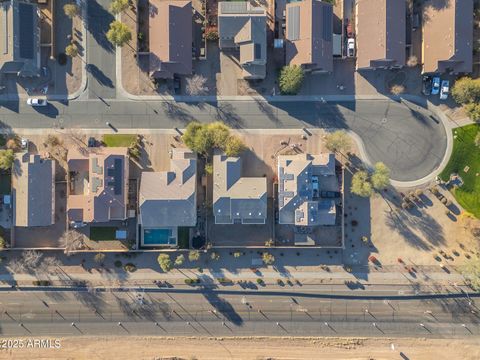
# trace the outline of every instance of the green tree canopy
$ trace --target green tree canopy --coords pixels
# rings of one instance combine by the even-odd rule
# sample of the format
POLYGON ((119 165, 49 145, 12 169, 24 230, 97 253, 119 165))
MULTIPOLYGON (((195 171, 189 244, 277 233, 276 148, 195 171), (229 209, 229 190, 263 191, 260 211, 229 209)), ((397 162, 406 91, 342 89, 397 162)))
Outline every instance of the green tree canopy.
POLYGON ((294 95, 298 93, 302 85, 304 78, 304 71, 300 66, 296 65, 292 65, 288 66, 284 66, 281 70, 279 76, 279 85, 281 93, 285 95, 294 95))
POLYGON ((464 77, 458 80, 457 80, 452 88, 452 96, 457 103, 462 104, 466 104, 478 102, 480 101, 480 79, 473 79, 469 77, 464 77))
POLYGON ((158 262, 162 271, 167 272, 169 272, 173 267, 173 265, 169 255, 167 254, 160 254, 157 259, 158 262))
POLYGON ((383 189, 388 186, 390 179, 389 181, 390 175, 390 171, 388 167, 383 163, 381 162, 377 162, 374 166, 374 170, 371 176, 371 182, 374 189, 378 190, 383 189))
POLYGON ((116 20, 110 23, 110 27, 106 35, 107 39, 115 46, 122 47, 126 43, 132 39, 132 34, 128 26, 119 21, 116 20))
POLYGON ((369 197, 373 194, 373 190, 372 185, 369 180, 369 174, 365 171, 357 171, 353 176, 351 186, 351 192, 359 196, 364 197, 369 197))
POLYGON ((110 5, 110 11, 115 15, 119 14, 127 9, 129 5, 129 0, 113 0, 110 5))
POLYGON ((232 136, 234 135, 228 137, 225 148, 225 155, 235 157, 240 155, 246 148, 245 144, 236 136, 232 136))
POLYGON ((191 122, 188 125, 182 138, 185 144, 191 149, 201 154, 209 156, 214 149, 219 149, 225 152, 229 156, 238 156, 240 152, 244 150, 245 146, 240 139, 230 134, 230 128, 221 122, 216 122, 208 124, 202 124, 198 122, 191 122))
POLYGON ((341 152, 339 153, 350 152, 352 144, 349 135, 343 130, 338 130, 334 132, 327 134, 325 141, 325 145, 328 150, 332 152, 341 152))
POLYGON ((470 119, 474 121, 479 122, 480 120, 480 104, 478 103, 469 103, 465 105, 464 106, 465 110, 470 119))
POLYGON ((14 160, 14 155, 13 150, 9 149, 5 150, 0 150, 0 169, 5 170, 11 170, 14 160))

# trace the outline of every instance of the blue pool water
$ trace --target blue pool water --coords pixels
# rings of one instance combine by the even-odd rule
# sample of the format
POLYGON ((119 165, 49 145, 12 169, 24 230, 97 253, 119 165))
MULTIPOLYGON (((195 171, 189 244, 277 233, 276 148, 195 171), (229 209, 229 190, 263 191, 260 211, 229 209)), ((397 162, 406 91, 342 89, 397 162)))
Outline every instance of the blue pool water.
POLYGON ((172 229, 163 229, 144 229, 143 244, 146 245, 175 245, 175 240, 172 236, 172 229))

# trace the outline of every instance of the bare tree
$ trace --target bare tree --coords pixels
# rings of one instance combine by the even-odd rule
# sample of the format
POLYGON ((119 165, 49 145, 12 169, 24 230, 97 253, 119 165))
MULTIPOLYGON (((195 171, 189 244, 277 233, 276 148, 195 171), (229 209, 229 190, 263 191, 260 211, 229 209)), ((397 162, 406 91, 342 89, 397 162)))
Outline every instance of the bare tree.
POLYGON ((42 256, 42 254, 36 251, 32 250, 27 250, 29 251, 25 251, 22 253, 21 262, 22 260, 26 268, 35 269, 39 263, 40 260, 42 256))
POLYGON ((10 260, 8 264, 8 266, 13 273, 21 273, 26 271, 26 268, 21 258, 13 258, 15 259, 10 260))
POLYGON ((36 269, 37 272, 43 274, 47 275, 53 273, 56 269, 62 265, 61 261, 54 257, 49 256, 44 258, 36 269))
POLYGON ((73 230, 69 230, 64 233, 60 239, 60 243, 64 248, 64 252, 68 257, 74 251, 81 249, 85 246, 83 235, 73 230))
POLYGON ((196 74, 186 79, 187 80, 186 91, 188 95, 195 96, 203 95, 207 93, 208 92, 208 88, 206 84, 207 80, 207 78, 201 75, 196 74))

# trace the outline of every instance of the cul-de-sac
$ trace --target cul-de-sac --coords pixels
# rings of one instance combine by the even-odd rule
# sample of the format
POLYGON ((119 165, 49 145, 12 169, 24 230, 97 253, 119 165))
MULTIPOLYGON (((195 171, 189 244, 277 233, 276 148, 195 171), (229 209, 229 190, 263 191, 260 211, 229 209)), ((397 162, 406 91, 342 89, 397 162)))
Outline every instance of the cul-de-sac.
POLYGON ((0 0, 0 351, 0 359, 411 359, 480 359, 480 0, 0 0))

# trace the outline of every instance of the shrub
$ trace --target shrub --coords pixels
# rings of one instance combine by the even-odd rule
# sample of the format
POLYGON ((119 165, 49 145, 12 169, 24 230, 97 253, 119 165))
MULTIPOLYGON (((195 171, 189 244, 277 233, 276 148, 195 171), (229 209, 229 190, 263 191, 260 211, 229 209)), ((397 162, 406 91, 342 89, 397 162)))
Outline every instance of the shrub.
POLYGON ((76 45, 72 43, 68 45, 67 45, 65 49, 65 54, 69 56, 70 57, 74 58, 74 57, 78 56, 78 49, 76 45))
POLYGON ((114 266, 118 268, 122 267, 122 262, 120 260, 116 260, 114 263, 114 266))
POLYGON ((205 166, 205 173, 209 175, 213 174, 213 164, 211 163, 206 163, 205 166))
POLYGON ((199 284, 200 283, 200 279, 197 278, 193 279, 188 278, 184 280, 186 282, 184 283, 188 285, 192 285, 199 284))
POLYGON ((79 10, 77 5, 73 3, 68 3, 70 4, 65 4, 63 7, 64 12, 67 17, 72 18, 78 14, 79 10))
POLYGON ((101 263, 105 260, 105 256, 106 257, 104 253, 97 253, 94 257, 94 261, 97 263, 101 263))
POLYGON ((198 261, 200 257, 200 252, 197 250, 193 250, 189 252, 188 258, 190 262, 198 261))
POLYGON ((390 92, 394 95, 399 95, 405 92, 405 87, 402 85, 401 85, 395 84, 397 85, 394 85, 390 88, 390 92))
POLYGON ((215 260, 216 261, 220 259, 220 254, 214 251, 213 251, 210 256, 212 260, 215 260))
POLYGON ((136 265, 135 265, 132 263, 128 263, 124 265, 124 270, 127 272, 133 272, 137 270, 136 265))
POLYGON ((467 114, 472 121, 479 122, 480 120, 480 104, 476 103, 470 103, 465 105, 465 110, 467 114))
POLYGON ((262 255, 262 259, 265 265, 272 265, 275 261, 275 259, 273 255, 267 252, 264 252, 262 255))
POLYGON ((407 61, 407 66, 410 67, 414 67, 418 65, 418 58, 415 56, 413 55, 409 57, 407 61))
POLYGON ((219 39, 219 35, 217 31, 213 30, 208 30, 205 36, 205 37, 207 41, 217 41, 219 39))
POLYGON ((264 283, 263 279, 259 278, 257 278, 256 281, 257 284, 261 285, 265 284, 264 283))
POLYGON ((1 236, 0 237, 0 249, 4 249, 6 247, 6 243, 5 239, 1 236))
POLYGON ((242 256, 243 254, 242 252, 236 251, 238 252, 234 252, 233 255, 235 258, 238 258, 242 256))
POLYGON ((169 272, 173 267, 173 265, 169 255, 167 254, 160 254, 157 258, 157 260, 159 264, 161 269, 165 272, 169 272))
POLYGON ((177 256, 175 260, 174 265, 178 267, 179 266, 183 265, 183 264, 185 260, 185 256, 182 254, 181 254, 177 256))
POLYGON ((33 280, 33 285, 36 286, 50 286, 51 284, 52 283, 48 280, 35 280, 34 282, 33 280))
POLYGON ((304 71, 300 66, 296 65, 289 66, 284 66, 281 70, 279 76, 279 85, 281 93, 285 95, 296 95, 299 91, 302 85, 304 78, 304 71))

